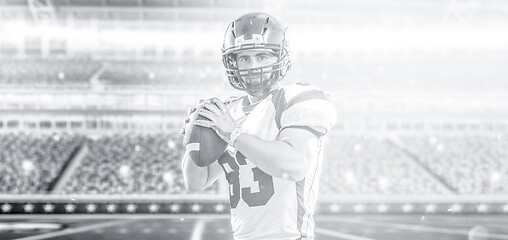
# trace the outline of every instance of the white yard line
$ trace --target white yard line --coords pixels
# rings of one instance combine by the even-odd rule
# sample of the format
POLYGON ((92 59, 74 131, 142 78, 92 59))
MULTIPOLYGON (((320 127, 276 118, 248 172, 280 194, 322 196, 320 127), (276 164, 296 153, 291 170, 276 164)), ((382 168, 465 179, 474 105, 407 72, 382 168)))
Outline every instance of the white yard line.
POLYGON ((203 235, 203 232, 205 228, 206 223, 205 221, 201 219, 202 220, 198 220, 194 226, 191 238, 191 240, 201 240, 203 235))
POLYGON ((355 235, 348 234, 340 232, 330 230, 321 228, 315 228, 315 233, 319 233, 320 234, 334 237, 338 237, 343 239, 354 240, 375 240, 375 239, 363 237, 355 235))
POLYGON ((5 220, 30 219, 90 219, 183 219, 230 219, 230 215, 226 215, 222 214, 218 215, 210 215, 188 214, 42 214, 38 215, 32 214, 22 215, 14 214, 10 215, 0 215, 0 220, 7 219, 5 220))
POLYGON ((127 223, 127 222, 131 222, 134 220, 117 220, 117 221, 102 223, 85 226, 76 228, 67 229, 60 231, 43 234, 34 236, 26 237, 15 239, 13 240, 37 240, 48 239, 56 237, 74 234, 89 231, 95 229, 110 227, 127 223))
MULTIPOLYGON (((321 218, 320 220, 326 222, 342 222, 362 224, 366 225, 393 228, 405 230, 420 231, 425 232, 440 233, 458 235, 463 235, 467 236, 470 230, 464 230, 445 228, 432 227, 419 225, 394 223, 380 222, 374 220, 358 219, 353 220, 347 219, 341 219, 333 218, 325 219, 321 218)), ((488 233, 488 237, 491 238, 501 239, 508 240, 508 234, 500 234, 488 233)))

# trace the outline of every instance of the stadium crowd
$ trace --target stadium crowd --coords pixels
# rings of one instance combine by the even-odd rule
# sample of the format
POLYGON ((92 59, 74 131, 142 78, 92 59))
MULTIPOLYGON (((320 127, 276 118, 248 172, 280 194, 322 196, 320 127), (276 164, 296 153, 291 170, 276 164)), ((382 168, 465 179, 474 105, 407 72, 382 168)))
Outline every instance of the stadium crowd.
MULTIPOLYGON (((424 135, 399 135, 396 142, 386 138, 367 135, 355 135, 332 132, 328 139, 322 171, 320 190, 321 194, 329 195, 338 194, 410 194, 500 194, 508 192, 508 163, 508 139, 500 135, 440 135, 436 136, 424 135)), ((132 132, 101 136, 97 139, 78 135, 62 134, 39 134, 9 133, 0 135, 0 193, 47 193, 54 181, 58 179, 65 163, 69 161, 77 148, 86 144, 88 151, 64 186, 63 193, 92 194, 164 194, 191 193, 185 189, 181 173, 181 157, 184 151, 179 133, 144 134, 132 132)), ((220 185, 216 184, 204 191, 204 193, 218 193, 220 185)))
MULTIPOLYGON (((106 194, 133 194, 137 193, 152 194, 187 193, 181 175, 180 160, 184 151, 181 145, 180 133, 147 135, 131 133, 125 134, 116 134, 109 136, 103 136, 95 140, 90 139, 86 142, 90 151, 82 161, 80 166, 69 180, 64 190, 67 193, 106 194)), ((204 192, 212 193, 217 191, 217 186, 215 185, 204 192)))
POLYGON ((464 134, 466 135, 443 135, 435 136, 431 135, 413 136, 400 136, 406 148, 415 155, 417 159, 445 182, 459 194, 496 194, 508 192, 508 150, 508 140, 506 136, 500 135, 464 134))
POLYGON ((325 162, 322 170, 321 189, 321 193, 326 194, 446 194, 450 192, 440 183, 434 179, 423 169, 415 163, 399 149, 390 144, 388 140, 367 135, 343 135, 332 132, 328 140, 328 146, 325 150, 325 162))
POLYGON ((59 60, 55 59, 51 60, 32 60, 4 59, 0 61, 0 85, 20 85, 29 87, 36 86, 54 85, 63 87, 70 86, 88 86, 90 82, 90 79, 94 73, 100 69, 102 63, 88 60, 59 60))
POLYGON ((213 86, 225 84, 224 70, 218 66, 214 65, 212 61, 195 61, 177 61, 157 62, 133 62, 129 61, 123 62, 107 62, 105 69, 99 77, 100 82, 105 85, 118 85, 127 86, 132 85, 136 86, 143 85, 163 85, 180 86, 184 85, 191 86, 213 86))
POLYGON ((0 134, 0 193, 21 194, 32 193, 46 193, 52 181, 58 177, 63 166, 77 148, 83 144, 84 136, 65 134, 49 134, 42 135, 12 134, 0 134))
MULTIPOLYGON (((501 64, 504 58, 494 64, 488 61, 480 62, 469 56, 458 55, 452 58, 438 55, 427 56, 383 58, 374 57, 370 58, 362 55, 333 58, 329 55, 300 53, 294 56, 298 59, 303 59, 294 64, 288 74, 288 81, 310 81, 317 86, 342 89, 346 88, 361 89, 393 89, 393 87, 408 89, 435 89, 439 85, 438 90, 462 88, 467 89, 478 89, 487 87, 477 80, 487 78, 495 86, 506 86, 504 79, 499 77, 497 72, 503 70, 501 64)), ((92 76, 99 72, 98 79, 101 84, 117 86, 153 86, 221 86, 227 83, 224 69, 220 60, 214 54, 201 56, 190 52, 182 54, 186 57, 171 57, 160 61, 146 60, 129 60, 119 61, 80 59, 0 59, 0 85, 21 85, 25 86, 52 85, 59 85, 63 87, 70 87, 74 85, 90 85, 92 76)), ((478 56, 483 59, 490 59, 495 56, 486 54, 478 56)))

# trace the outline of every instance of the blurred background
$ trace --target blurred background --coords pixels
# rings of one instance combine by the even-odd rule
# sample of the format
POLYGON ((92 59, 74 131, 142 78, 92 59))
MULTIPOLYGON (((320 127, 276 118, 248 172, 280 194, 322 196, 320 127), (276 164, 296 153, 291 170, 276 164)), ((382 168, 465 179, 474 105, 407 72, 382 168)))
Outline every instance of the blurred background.
MULTIPOLYGON (((316 0, 268 1, 206 0, 0 0, 0 196, 3 212, 26 212, 26 206, 10 207, 13 202, 44 202, 96 201, 107 198, 109 202, 125 199, 193 199, 222 201, 227 198, 227 187, 222 180, 203 192, 189 192, 184 187, 180 167, 183 150, 180 133, 187 110, 201 99, 216 96, 223 98, 241 94, 229 85, 220 56, 225 29, 233 19, 252 11, 269 13, 288 26, 289 49, 292 67, 283 83, 307 82, 327 90, 338 112, 338 122, 329 135, 320 185, 320 202, 325 212, 443 211, 508 212, 508 126, 508 2, 500 0, 388 0, 316 0), (400 203, 396 208, 369 204, 400 203)), ((30 211, 47 212, 54 209, 34 206, 30 211)))

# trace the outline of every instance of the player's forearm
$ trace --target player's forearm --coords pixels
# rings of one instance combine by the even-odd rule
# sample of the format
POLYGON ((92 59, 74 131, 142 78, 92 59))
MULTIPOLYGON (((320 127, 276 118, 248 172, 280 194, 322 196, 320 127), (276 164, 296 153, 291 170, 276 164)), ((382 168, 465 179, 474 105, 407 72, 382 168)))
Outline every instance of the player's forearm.
POLYGON ((182 171, 184 179, 185 184, 187 189, 197 191, 203 190, 206 186, 208 175, 208 167, 200 167, 195 164, 186 152, 182 161, 182 171))
POLYGON ((234 146, 236 148, 248 159, 260 169, 266 173, 273 176, 290 180, 297 181, 302 180, 306 173, 306 164, 308 160, 305 155, 286 142, 282 141, 267 141, 250 134, 241 134, 236 140, 234 146))

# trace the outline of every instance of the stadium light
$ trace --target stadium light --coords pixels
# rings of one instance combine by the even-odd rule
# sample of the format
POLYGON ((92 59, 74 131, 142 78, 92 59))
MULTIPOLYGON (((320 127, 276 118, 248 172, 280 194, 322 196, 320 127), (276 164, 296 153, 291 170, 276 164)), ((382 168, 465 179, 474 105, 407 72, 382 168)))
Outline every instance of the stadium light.
POLYGON ((43 208, 45 212, 49 213, 53 211, 55 207, 54 205, 48 203, 44 205, 43 208))
POLYGON ((10 204, 6 203, 4 203, 1 208, 2 210, 2 212, 6 213, 11 211, 12 207, 10 204))
POLYGON ((132 204, 128 204, 126 207, 127 212, 131 213, 135 212, 137 207, 136 205, 131 203, 132 204))
MULTIPOLYGON (((59 72, 58 74, 58 78, 61 80, 63 80, 65 77, 65 73, 63 72, 59 72)), ((57 134, 56 136, 58 136, 57 134)), ((58 141, 57 139, 56 141, 58 141)))
POLYGON ((349 183, 351 183, 355 182, 356 178, 355 180, 355 175, 351 170, 347 170, 347 172, 345 174, 346 181, 349 183))
POLYGON ((16 21, 6 21, 2 23, 3 27, 3 31, 5 34, 5 36, 2 36, 8 39, 19 39, 19 38, 23 39, 27 34, 33 32, 33 27, 26 22, 24 21, 14 20, 16 21))
POLYGON ((429 136, 428 142, 432 145, 436 144, 437 142, 437 138, 435 136, 431 136, 430 138, 429 136))
POLYGON ((191 207, 192 212, 196 213, 200 212, 200 211, 202 208, 203 207, 199 204, 193 204, 191 207))
POLYGON ((436 211, 437 207, 435 204, 428 204, 427 206, 426 204, 425 211, 425 212, 430 213, 434 213, 436 211))
POLYGON ((151 204, 150 206, 149 204, 149 208, 148 206, 150 212, 153 213, 158 212, 159 208, 159 205, 157 204, 151 204))
POLYGON ((456 213, 460 213, 462 211, 463 207, 463 205, 459 204, 453 204, 453 206, 452 204, 448 210, 449 212, 456 213))
POLYGON ((365 211, 366 207, 365 205, 361 204, 355 204, 353 208, 355 213, 363 213, 365 211))
POLYGON ((181 207, 179 204, 172 204, 170 207, 170 211, 173 212, 179 212, 181 207))
POLYGON ((225 206, 222 204, 217 204, 215 207, 215 211, 218 212, 223 212, 225 210, 225 206))
POLYGON ((65 207, 65 211, 69 213, 73 213, 75 211, 76 205, 72 204, 66 204, 65 207))
POLYGON ((502 175, 498 172, 493 172, 490 177, 490 182, 494 184, 499 183, 502 178, 502 175))
POLYGON ((406 204, 402 205, 402 210, 404 213, 408 213, 412 212, 412 211, 414 208, 415 207, 411 204, 406 204))
POLYGON ((170 171, 166 171, 168 172, 164 172, 162 178, 163 176, 163 181, 169 186, 173 186, 175 177, 174 176, 172 172, 170 171))
POLYGON ((355 153, 356 152, 361 152, 362 150, 362 145, 360 143, 356 143, 354 146, 355 153))
POLYGON ((388 179, 385 177, 383 176, 378 179, 379 186, 382 190, 386 190, 390 185, 390 183, 388 179))
POLYGON ((112 213, 114 213, 116 211, 117 207, 116 205, 111 203, 112 204, 108 204, 106 207, 107 212, 112 213))
POLYGON ((377 206, 377 209, 379 213, 386 213, 388 211, 389 207, 389 206, 385 204, 381 204, 377 206))
POLYGON ((35 168, 33 162, 29 160, 23 160, 22 163, 22 168, 25 174, 27 174, 27 175, 31 173, 34 169, 35 168))
POLYGON ((506 205, 503 205, 502 210, 503 208, 503 212, 507 213, 508 211, 508 204, 504 204, 506 205))
POLYGON ((92 213, 96 211, 97 206, 94 204, 91 203, 87 205, 86 208, 87 212, 92 213))
POLYGON ((503 134, 498 134, 497 133, 496 138, 498 141, 502 141, 504 138, 503 134))
POLYGON ((480 204, 476 206, 476 209, 478 213, 486 213, 488 210, 488 205, 484 204, 480 204))
POLYGON ((25 212, 27 213, 31 213, 34 209, 34 205, 29 203, 25 204, 23 207, 25 212))
POLYGON ((169 141, 168 139, 168 148, 170 149, 174 149, 176 147, 176 143, 174 141, 170 139, 169 141))
POLYGON ((445 148, 444 144, 438 144, 436 147, 436 151, 441 152, 444 150, 445 150, 445 148))
POLYGON ((119 169, 119 175, 124 178, 128 177, 130 173, 130 169, 131 170, 129 166, 127 165, 122 165, 119 169))
POLYGON ((330 212, 335 213, 337 213, 341 211, 341 205, 337 204, 331 204, 329 208, 330 212))

